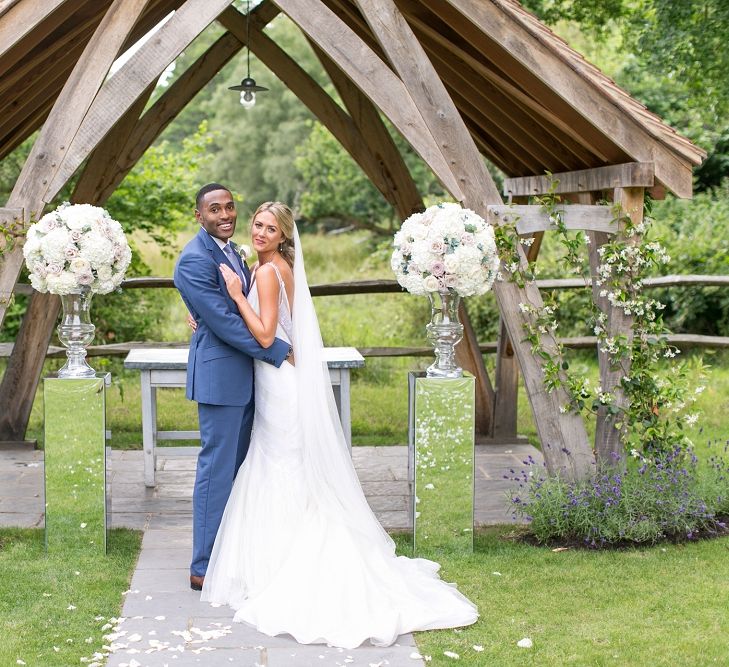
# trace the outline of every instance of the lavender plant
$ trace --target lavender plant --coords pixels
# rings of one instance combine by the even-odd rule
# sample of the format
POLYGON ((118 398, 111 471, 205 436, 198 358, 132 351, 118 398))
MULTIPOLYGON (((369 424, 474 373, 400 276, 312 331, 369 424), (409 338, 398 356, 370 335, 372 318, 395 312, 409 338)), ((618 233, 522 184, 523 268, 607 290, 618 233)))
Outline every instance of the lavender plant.
POLYGON ((729 464, 720 454, 713 459, 708 471, 699 466, 697 458, 679 447, 650 460, 637 454, 626 465, 616 456, 611 467, 603 467, 598 475, 589 481, 567 482, 558 477, 550 476, 530 457, 523 462, 526 468, 503 476, 516 484, 509 497, 515 517, 528 519, 531 534, 541 543, 556 541, 581 544, 591 548, 627 544, 653 544, 665 540, 690 540, 706 535, 726 533, 729 508, 729 464))

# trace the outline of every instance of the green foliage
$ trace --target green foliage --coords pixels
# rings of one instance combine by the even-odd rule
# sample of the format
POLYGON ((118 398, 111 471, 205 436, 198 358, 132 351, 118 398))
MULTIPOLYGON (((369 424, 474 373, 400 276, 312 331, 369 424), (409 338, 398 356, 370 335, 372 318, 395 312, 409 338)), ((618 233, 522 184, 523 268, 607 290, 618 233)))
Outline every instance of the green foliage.
POLYGON ((392 208, 339 143, 320 123, 314 123, 312 130, 305 142, 298 148, 295 164, 306 187, 302 193, 299 202, 300 213, 303 218, 322 222, 332 218, 336 227, 354 223, 374 226, 385 220, 389 220, 392 227, 392 208))
MULTIPOLYGON (((661 236, 672 263, 665 267, 663 272, 687 274, 729 275, 729 178, 719 188, 698 194, 691 200, 668 199, 653 204, 656 234, 661 236)), ((729 294, 725 288, 696 286, 654 290, 656 297, 666 305, 664 321, 674 331, 729 336, 729 294)))
MULTIPOLYGON (((623 41, 619 48, 625 55, 625 77, 619 75, 617 80, 625 85, 652 109, 675 123, 679 115, 700 117, 705 125, 692 128, 698 132, 706 132, 716 140, 715 130, 726 127, 726 116, 729 109, 729 53, 724 46, 729 36, 729 4, 724 0, 704 0, 700 2, 677 2, 673 0, 525 0, 524 5, 550 24, 565 21, 574 22, 591 35, 605 41, 617 33, 623 41), (666 105, 674 105, 681 114, 667 113, 666 105), (651 95, 645 95, 646 88, 652 89, 651 95)), ((686 131, 687 125, 680 122, 680 127, 686 131)))

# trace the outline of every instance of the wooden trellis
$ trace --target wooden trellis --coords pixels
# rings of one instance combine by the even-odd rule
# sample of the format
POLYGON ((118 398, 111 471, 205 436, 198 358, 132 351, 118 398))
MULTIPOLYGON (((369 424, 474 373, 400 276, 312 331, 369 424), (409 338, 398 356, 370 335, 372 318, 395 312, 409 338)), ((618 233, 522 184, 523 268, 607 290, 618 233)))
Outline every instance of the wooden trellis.
MULTIPOLYGON (((455 199, 494 222, 504 213, 502 198, 484 164, 485 157, 508 174, 507 188, 514 201, 544 191, 544 171, 561 172, 560 185, 575 203, 568 208, 567 224, 588 231, 597 246, 613 233, 601 208, 593 204, 595 194, 609 189, 631 215, 640 216, 644 188, 667 189, 683 197, 691 196, 692 168, 705 154, 652 115, 512 0, 264 0, 251 11, 249 49, 295 93, 340 142, 402 219, 422 207, 422 199, 381 118, 386 117, 418 153, 455 199), (282 11, 302 30, 331 79, 344 106, 338 105, 263 29, 282 11)), ((102 204, 161 132, 207 82, 247 44, 246 18, 226 0, 0 0, 0 160, 34 132, 41 129, 0 219, 35 219, 77 173, 73 200, 102 204), (215 20, 227 30, 149 109, 143 111, 160 74, 200 32, 215 20), (172 11, 173 15, 111 76, 107 75, 114 59, 172 11)), ((465 311, 466 338, 459 351, 460 363, 478 377, 477 429, 501 438, 515 435, 515 394, 519 368, 522 373, 549 467, 571 477, 586 476, 594 458, 581 417, 558 412, 565 396, 543 390, 540 364, 522 338, 524 319, 519 302, 542 303, 537 286, 501 282, 495 288, 502 320, 495 384, 489 378, 465 311)), ((33 294, 0 388, 0 440, 22 440, 58 310, 57 297, 33 294)), ((13 292, 22 263, 22 238, 0 255, 0 325, 13 292)), ((535 209, 521 209, 520 232, 538 237, 547 229, 535 209)), ((611 451, 619 444, 607 415, 597 439, 600 451, 611 451)), ((601 378, 606 388, 617 380, 601 359, 601 378)), ((613 317, 609 326, 625 331, 630 323, 613 317)), ((528 251, 536 258, 538 239, 528 251)))

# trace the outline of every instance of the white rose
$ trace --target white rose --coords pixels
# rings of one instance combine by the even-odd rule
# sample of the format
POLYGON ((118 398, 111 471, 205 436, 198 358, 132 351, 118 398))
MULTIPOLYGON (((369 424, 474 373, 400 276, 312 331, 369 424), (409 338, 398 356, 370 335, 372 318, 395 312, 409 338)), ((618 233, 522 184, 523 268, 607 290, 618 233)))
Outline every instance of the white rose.
POLYGON ((45 215, 34 225, 33 225, 40 234, 46 234, 59 226, 59 223, 55 212, 52 212, 45 215))
POLYGON ((447 273, 456 274, 458 273, 460 263, 459 262, 459 256, 455 253, 446 254, 443 261, 445 268, 447 273))
POLYGON ((423 286, 427 291, 432 292, 438 291, 440 288, 440 284, 437 278, 432 275, 428 275, 423 281, 423 286))
POLYGON ((90 270, 87 272, 75 274, 77 279, 78 284, 84 286, 91 286, 94 282, 94 277, 90 270))
POLYGON ((112 268, 108 265, 102 265, 97 268, 96 271, 98 279, 103 282, 111 280, 112 276, 112 268))
POLYGON ((99 294, 106 294, 111 292, 117 287, 111 279, 107 281, 101 281, 98 287, 95 291, 99 294))
POLYGON ((59 213, 70 230, 81 230, 87 227, 94 227, 102 220, 106 217, 104 209, 87 204, 77 204, 70 206, 70 205, 59 209, 59 213))
POLYGON ((41 242, 39 237, 34 233, 31 237, 30 233, 26 238, 26 241, 23 247, 23 254, 26 259, 30 256, 35 254, 39 254, 41 250, 41 242))
POLYGON ((76 257, 70 261, 69 266, 69 270, 75 274, 83 274, 91 272, 91 266, 89 262, 85 259, 81 257, 76 257))

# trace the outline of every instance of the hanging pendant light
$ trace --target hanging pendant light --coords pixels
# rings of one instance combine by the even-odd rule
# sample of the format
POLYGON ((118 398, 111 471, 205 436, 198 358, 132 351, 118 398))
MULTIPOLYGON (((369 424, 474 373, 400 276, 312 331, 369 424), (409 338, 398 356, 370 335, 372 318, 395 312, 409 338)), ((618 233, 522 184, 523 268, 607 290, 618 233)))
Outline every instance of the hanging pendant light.
POLYGON ((246 23, 246 39, 247 61, 247 76, 242 80, 240 85, 228 87, 231 90, 240 91, 240 103, 244 108, 249 109, 255 105, 257 92, 267 91, 267 88, 257 85, 255 80, 250 75, 250 0, 247 0, 246 23))

